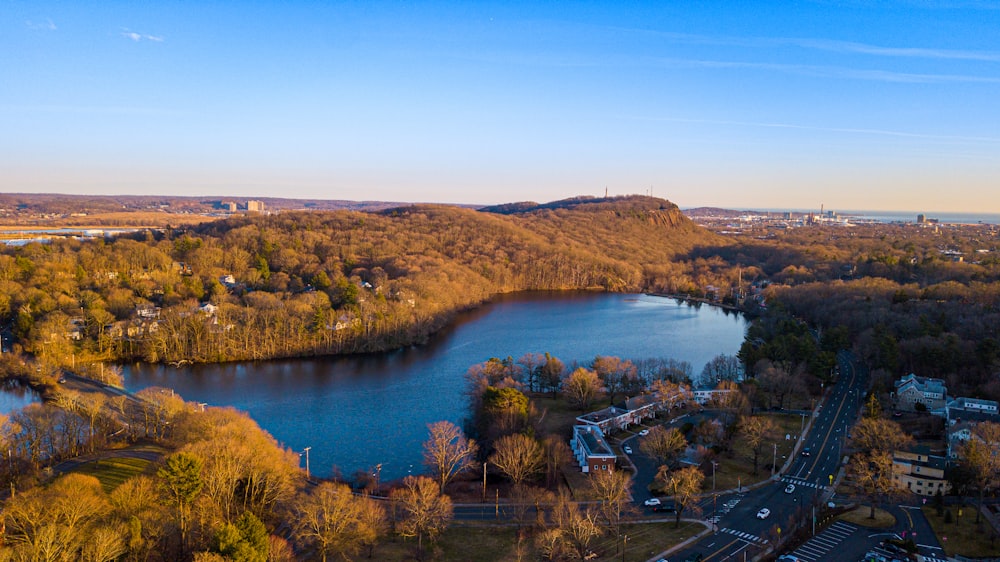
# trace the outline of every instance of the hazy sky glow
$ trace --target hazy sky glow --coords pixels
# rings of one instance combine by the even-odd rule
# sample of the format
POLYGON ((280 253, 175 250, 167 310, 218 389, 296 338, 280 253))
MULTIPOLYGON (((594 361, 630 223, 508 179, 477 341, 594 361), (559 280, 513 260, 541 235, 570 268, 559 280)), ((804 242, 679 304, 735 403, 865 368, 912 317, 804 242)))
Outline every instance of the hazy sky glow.
POLYGON ((552 200, 582 194, 652 193, 685 207, 698 206, 910 210, 1000 213, 1000 1, 820 2, 499 2, 12 2, 0 0, 0 191, 90 194, 157 194, 479 203, 552 200))

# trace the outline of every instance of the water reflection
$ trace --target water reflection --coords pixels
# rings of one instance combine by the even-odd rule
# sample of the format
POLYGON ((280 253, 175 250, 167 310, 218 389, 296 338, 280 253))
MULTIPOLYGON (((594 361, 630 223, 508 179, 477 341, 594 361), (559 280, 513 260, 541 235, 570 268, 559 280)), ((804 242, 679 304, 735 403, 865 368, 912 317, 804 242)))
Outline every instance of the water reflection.
POLYGON ((39 395, 32 389, 16 380, 11 379, 0 382, 0 414, 8 415, 12 412, 20 409, 32 403, 41 401, 39 395))
POLYGON ((429 423, 446 419, 460 424, 466 415, 463 376, 469 366, 495 356, 517 358, 529 352, 549 352, 566 363, 590 361, 598 354, 634 358, 669 357, 690 362, 696 373, 717 353, 735 353, 743 339, 745 323, 741 316, 712 307, 690 306, 670 299, 646 296, 585 293, 526 294, 503 298, 487 306, 461 315, 456 322, 426 345, 387 353, 364 356, 193 366, 178 369, 161 366, 134 366, 125 370, 126 384, 131 391, 150 386, 172 387, 187 400, 234 407, 249 412, 254 419, 286 446, 299 451, 309 445, 312 472, 329 476, 336 466, 347 476, 381 463, 383 481, 422 471, 421 448, 429 423))

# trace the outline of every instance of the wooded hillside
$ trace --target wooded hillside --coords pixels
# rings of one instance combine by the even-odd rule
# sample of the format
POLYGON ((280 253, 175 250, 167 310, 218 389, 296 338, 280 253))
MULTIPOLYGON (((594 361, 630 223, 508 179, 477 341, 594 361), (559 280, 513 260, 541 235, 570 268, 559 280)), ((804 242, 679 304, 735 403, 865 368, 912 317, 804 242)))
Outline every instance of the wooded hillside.
POLYGON ((608 291, 689 290, 703 281, 691 278, 692 266, 682 263, 697 247, 727 245, 722 238, 692 224, 670 201, 637 196, 606 199, 579 199, 494 212, 443 206, 413 206, 377 212, 299 212, 235 217, 192 227, 111 240, 63 241, 4 249, 0 257, 0 313, 24 347, 54 365, 82 359, 208 362, 384 350, 423 341, 463 309, 477 305, 499 293, 527 290, 599 289, 608 291))

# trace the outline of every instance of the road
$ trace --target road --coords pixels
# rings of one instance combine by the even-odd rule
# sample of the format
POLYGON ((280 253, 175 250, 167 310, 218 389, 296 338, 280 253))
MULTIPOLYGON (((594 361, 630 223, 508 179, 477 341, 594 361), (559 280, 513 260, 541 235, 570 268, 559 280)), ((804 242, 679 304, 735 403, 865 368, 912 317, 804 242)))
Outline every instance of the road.
POLYGON ((782 531, 787 534, 789 523, 810 521, 813 505, 819 504, 836 478, 842 462, 841 454, 847 432, 858 415, 868 375, 847 352, 838 355, 839 376, 822 404, 797 456, 780 479, 759 485, 739 493, 730 493, 702 500, 703 512, 711 517, 713 505, 718 508, 715 532, 679 551, 670 554, 671 559, 684 560, 700 553, 704 562, 750 559, 765 550, 780 538, 782 531), (769 509, 771 513, 763 520, 756 516, 761 507, 769 509), (795 487, 786 493, 789 483, 795 487))

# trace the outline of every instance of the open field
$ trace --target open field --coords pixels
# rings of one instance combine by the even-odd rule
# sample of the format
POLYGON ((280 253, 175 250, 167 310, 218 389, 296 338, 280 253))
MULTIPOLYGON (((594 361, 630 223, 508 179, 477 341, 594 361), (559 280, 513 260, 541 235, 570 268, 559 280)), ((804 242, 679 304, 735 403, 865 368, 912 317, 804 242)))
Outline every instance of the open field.
POLYGON ((130 478, 137 475, 151 472, 155 463, 155 459, 162 458, 168 451, 160 446, 149 444, 141 444, 122 449, 112 450, 103 453, 99 458, 79 464, 69 472, 91 475, 99 479, 104 490, 109 493, 130 478))
MULTIPOLYGON (((512 527, 466 526, 449 528, 431 548, 439 554, 432 559, 442 562, 510 562, 520 560, 540 560, 540 554, 534 544, 534 537, 526 533, 519 540, 517 530, 512 527)), ((624 560, 628 562, 643 562, 672 546, 702 531, 704 526, 694 523, 683 522, 677 530, 672 523, 659 523, 622 525, 622 535, 627 537, 624 559, 620 547, 623 541, 614 536, 599 537, 592 542, 591 549, 599 555, 593 559, 599 562, 610 562, 624 560)), ((402 540, 397 538, 379 545, 375 554, 375 559, 392 560, 415 560, 416 539, 402 540)))
POLYGON ((938 515, 935 508, 925 506, 922 510, 948 556, 960 555, 972 558, 1000 557, 1000 537, 984 517, 980 517, 980 523, 975 523, 976 517, 976 508, 972 506, 950 506, 946 509, 950 510, 952 515, 952 523, 945 523, 946 515, 938 515))

